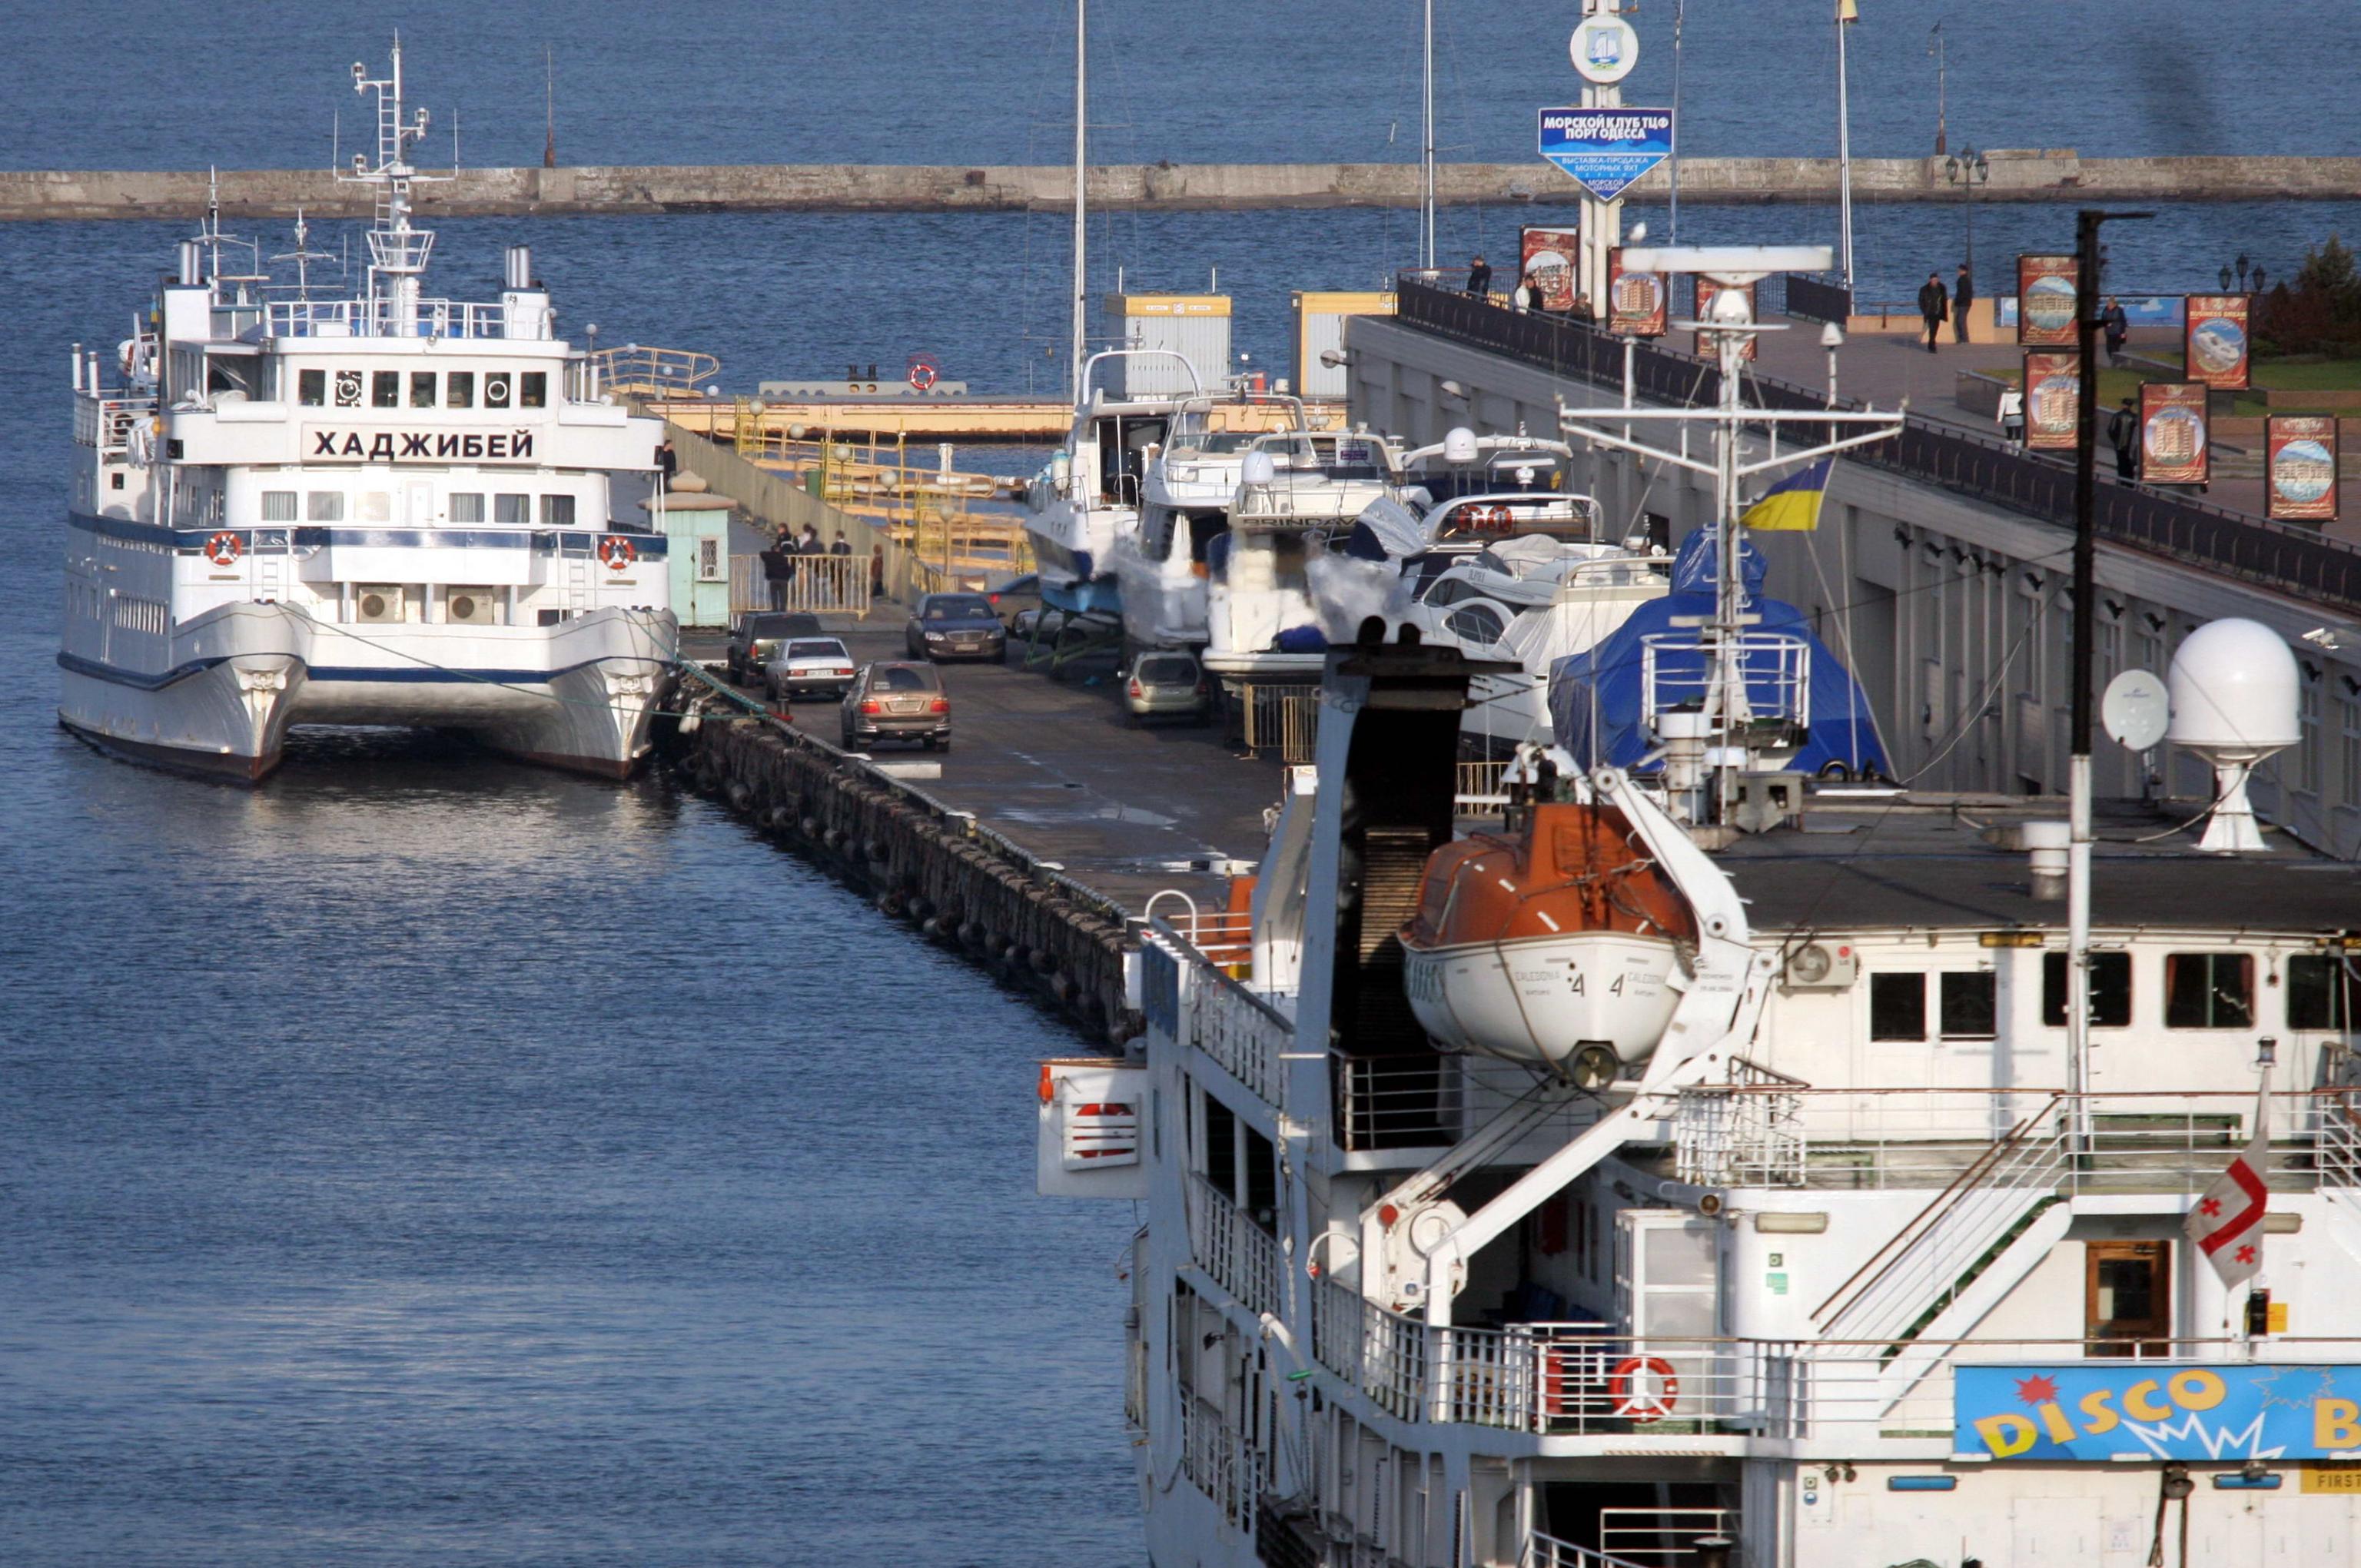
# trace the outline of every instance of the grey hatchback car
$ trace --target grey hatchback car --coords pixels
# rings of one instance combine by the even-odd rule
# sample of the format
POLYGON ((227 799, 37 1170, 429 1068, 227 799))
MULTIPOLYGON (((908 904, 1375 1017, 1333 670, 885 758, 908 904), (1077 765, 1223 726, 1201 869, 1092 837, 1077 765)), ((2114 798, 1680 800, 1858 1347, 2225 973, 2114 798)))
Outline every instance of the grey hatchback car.
POLYGON ((1126 674, 1124 691, 1125 707, 1136 723, 1166 718, 1202 721, 1209 715, 1211 686, 1196 657, 1187 651, 1146 651, 1137 655, 1126 674))
POLYGON ((849 751, 883 740, 917 740, 928 750, 949 749, 951 736, 950 707, 939 672, 929 663, 900 661, 873 663, 862 670, 841 705, 841 743, 849 751))

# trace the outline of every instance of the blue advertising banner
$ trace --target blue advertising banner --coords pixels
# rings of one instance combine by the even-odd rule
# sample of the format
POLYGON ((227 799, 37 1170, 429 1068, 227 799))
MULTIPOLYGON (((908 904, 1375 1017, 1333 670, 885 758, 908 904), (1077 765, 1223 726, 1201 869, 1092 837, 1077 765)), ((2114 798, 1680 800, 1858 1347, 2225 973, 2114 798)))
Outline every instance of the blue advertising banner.
POLYGON ((1555 107, 1540 110, 1539 148, 1541 156, 1571 176, 1601 201, 1612 201, 1671 154, 1673 114, 1667 109, 1555 107))
POLYGON ((2361 1365, 2307 1364, 2194 1364, 2127 1360, 2033 1365, 1959 1365, 1955 1370, 1955 1452, 1962 1454, 2051 1462, 2106 1462, 2121 1457, 2163 1460, 2312 1459, 2361 1456, 2361 1365))

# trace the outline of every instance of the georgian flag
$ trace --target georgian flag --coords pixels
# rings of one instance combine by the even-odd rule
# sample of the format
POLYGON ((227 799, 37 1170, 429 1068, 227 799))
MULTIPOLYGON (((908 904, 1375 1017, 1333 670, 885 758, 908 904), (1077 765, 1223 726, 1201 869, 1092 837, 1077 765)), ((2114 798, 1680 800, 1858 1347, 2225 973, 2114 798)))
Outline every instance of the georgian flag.
POLYGON ((2254 1134, 2245 1149, 2199 1197, 2184 1220, 2184 1232, 2210 1261, 2226 1288, 2250 1279, 2263 1267, 2264 1223, 2268 1195, 2265 1175, 2268 1168, 2268 1077, 2258 1095, 2254 1134))

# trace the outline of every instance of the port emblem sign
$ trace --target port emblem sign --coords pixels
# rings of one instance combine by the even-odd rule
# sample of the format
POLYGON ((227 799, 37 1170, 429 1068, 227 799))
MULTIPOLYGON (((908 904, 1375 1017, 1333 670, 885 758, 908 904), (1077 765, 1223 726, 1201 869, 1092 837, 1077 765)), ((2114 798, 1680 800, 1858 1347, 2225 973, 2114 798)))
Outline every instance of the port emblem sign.
POLYGON ((1619 16, 1602 14, 1589 16, 1576 27, 1570 39, 1569 53, 1576 71, 1587 81, 1601 86, 1620 82, 1637 66, 1638 37, 1634 28, 1619 16))
POLYGON ((1612 201, 1671 155, 1674 117, 1670 109, 1554 107, 1540 110, 1539 154, 1574 179, 1599 201, 1612 201))

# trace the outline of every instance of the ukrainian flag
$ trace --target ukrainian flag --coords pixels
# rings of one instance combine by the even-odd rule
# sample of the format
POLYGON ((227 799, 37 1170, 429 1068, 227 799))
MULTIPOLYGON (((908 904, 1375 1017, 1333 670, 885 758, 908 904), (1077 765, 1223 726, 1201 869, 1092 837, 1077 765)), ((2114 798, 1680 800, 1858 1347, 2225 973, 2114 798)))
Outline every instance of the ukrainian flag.
POLYGON ((1776 531, 1815 531, 1834 458, 1824 458, 1799 470, 1772 487, 1742 514, 1741 523, 1749 529, 1776 531))

